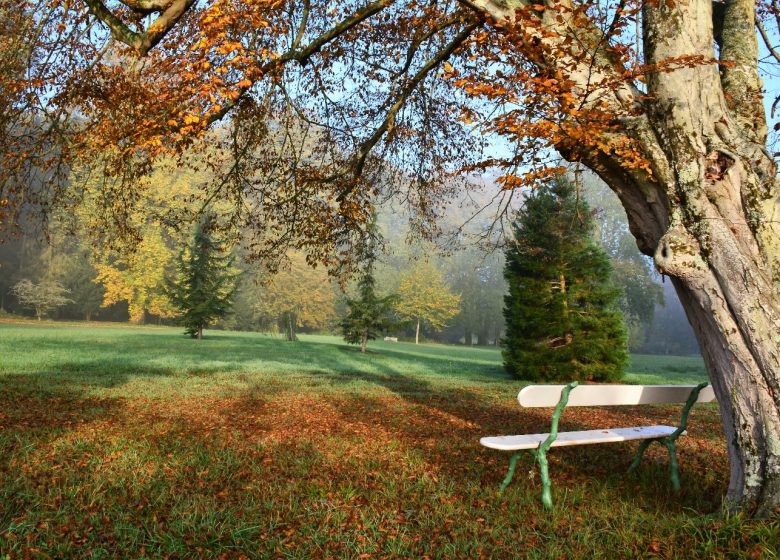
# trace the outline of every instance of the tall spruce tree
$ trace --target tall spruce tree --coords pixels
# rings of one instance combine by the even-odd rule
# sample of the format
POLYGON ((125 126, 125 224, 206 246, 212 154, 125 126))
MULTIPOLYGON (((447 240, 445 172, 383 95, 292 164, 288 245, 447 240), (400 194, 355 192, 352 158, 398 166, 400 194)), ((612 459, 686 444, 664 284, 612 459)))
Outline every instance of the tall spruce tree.
POLYGON ((203 329, 212 321, 225 315, 231 305, 236 285, 237 273, 232 270, 233 258, 213 233, 214 225, 214 217, 206 216, 196 226, 192 243, 180 253, 177 262, 177 274, 172 278, 167 278, 167 295, 171 302, 181 313, 180 323, 185 327, 185 334, 197 339, 203 339, 203 329))
POLYGON ((586 204, 575 195, 575 188, 569 181, 561 179, 553 184, 541 187, 527 199, 513 226, 515 240, 506 251, 505 274, 510 291, 505 297, 506 334, 503 353, 505 366, 510 373, 521 379, 544 381, 593 380, 610 381, 621 378, 627 360, 626 333, 622 315, 617 306, 620 292, 609 283, 611 268, 607 255, 592 239, 593 223, 590 211, 586 204))

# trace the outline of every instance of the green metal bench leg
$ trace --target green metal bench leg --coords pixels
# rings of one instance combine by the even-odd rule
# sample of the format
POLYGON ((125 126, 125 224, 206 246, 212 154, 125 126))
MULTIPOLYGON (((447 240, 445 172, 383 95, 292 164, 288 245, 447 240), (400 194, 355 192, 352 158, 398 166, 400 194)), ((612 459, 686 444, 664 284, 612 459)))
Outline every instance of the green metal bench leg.
POLYGON ((511 482, 515 473, 517 462, 521 454, 520 452, 515 452, 510 459, 509 469, 506 476, 499 489, 499 493, 503 493, 505 489, 511 482))
POLYGON ((537 453, 537 459, 539 463, 542 486, 542 502, 546 510, 551 510, 553 506, 551 492, 551 483, 549 475, 548 464, 545 451, 539 450, 537 453))
POLYGON ((678 464, 676 456, 676 447, 675 440, 666 440, 664 443, 669 451, 670 469, 670 474, 672 486, 675 491, 680 491, 681 487, 678 464))
MULTIPOLYGON (((542 493, 542 500, 543 504, 546 509, 552 509, 551 484, 549 476, 546 452, 550 448, 557 437, 559 420, 568 401, 569 394, 579 383, 575 381, 566 385, 561 391, 561 396, 553 413, 550 432, 545 441, 541 442, 539 446, 535 451, 531 451, 536 457, 539 463, 543 488, 542 493)), ((514 475, 519 457, 521 453, 516 451, 511 458, 509 469, 506 476, 499 489, 501 494, 510 483, 514 475)))
POLYGON ((640 465, 642 461, 645 452, 652 442, 657 440, 643 440, 640 445, 633 461, 628 470, 629 473, 637 469, 640 465))
POLYGON ((561 391, 561 396, 553 413, 552 418, 550 432, 545 441, 541 442, 535 453, 537 460, 539 464, 542 484, 542 502, 546 510, 552 510, 551 484, 546 454, 556 439, 558 434, 558 424, 568 400, 570 392, 577 387, 578 382, 574 381, 566 385, 561 391))

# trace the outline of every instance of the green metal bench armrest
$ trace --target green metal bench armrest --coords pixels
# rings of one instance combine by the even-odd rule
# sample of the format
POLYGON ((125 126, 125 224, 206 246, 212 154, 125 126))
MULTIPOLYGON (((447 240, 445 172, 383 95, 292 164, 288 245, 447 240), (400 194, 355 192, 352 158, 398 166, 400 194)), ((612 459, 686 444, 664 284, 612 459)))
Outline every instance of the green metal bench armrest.
POLYGON ((539 445, 538 450, 546 452, 557 438, 559 421, 568 402, 570 392, 580 384, 576 381, 573 381, 562 388, 560 399, 556 406, 552 415, 550 432, 546 440, 539 445))

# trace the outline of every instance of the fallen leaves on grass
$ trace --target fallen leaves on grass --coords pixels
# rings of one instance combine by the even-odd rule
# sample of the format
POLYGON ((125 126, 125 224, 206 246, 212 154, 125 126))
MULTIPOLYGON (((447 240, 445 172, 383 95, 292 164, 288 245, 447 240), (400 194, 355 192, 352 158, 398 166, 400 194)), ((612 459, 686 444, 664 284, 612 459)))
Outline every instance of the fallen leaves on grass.
MULTIPOLYGON (((696 506, 710 511, 726 480, 726 457, 716 411, 703 407, 692 415, 690 435, 679 443, 683 475, 704 482, 675 498, 662 483, 614 477, 631 460, 631 445, 608 445, 556 450, 551 455, 551 470, 557 493, 574 494, 570 516, 537 519, 539 481, 516 480, 505 500, 497 500, 493 491, 503 476, 507 456, 479 447, 479 436, 546 431, 550 411, 522 411, 510 400, 498 402, 486 396, 402 390, 386 396, 282 391, 266 396, 137 399, 54 398, 2 394, 0 478, 0 532, 12 557, 87 557, 93 547, 117 556, 132 550, 132 556, 236 558, 260 547, 267 554, 318 557, 417 557, 434 556, 505 557, 529 547, 552 546, 551 533, 575 556, 593 550, 572 536, 589 533, 594 514, 608 524, 615 513, 598 501, 626 503, 640 510, 678 513, 696 506)), ((598 409, 573 409, 564 415, 564 429, 591 429, 603 426, 677 422, 675 407, 598 409)), ((649 469, 663 477, 665 456, 660 448, 648 454, 649 469)), ((651 552, 658 541, 646 536, 613 557, 630 557, 640 545, 651 552)), ((667 527, 669 538, 685 539, 667 527)))

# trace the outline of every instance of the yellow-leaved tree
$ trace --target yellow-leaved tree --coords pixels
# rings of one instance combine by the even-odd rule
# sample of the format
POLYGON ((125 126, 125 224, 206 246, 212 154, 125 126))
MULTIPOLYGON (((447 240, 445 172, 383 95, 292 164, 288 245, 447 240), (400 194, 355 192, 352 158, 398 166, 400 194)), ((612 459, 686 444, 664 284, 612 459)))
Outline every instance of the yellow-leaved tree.
POLYGON ((402 276, 398 290, 398 300, 396 304, 396 310, 403 320, 416 321, 416 328, 415 343, 419 344, 420 324, 426 324, 436 330, 440 330, 446 326, 448 321, 459 314, 460 295, 453 293, 445 284, 442 272, 429 262, 419 262, 410 270, 402 276))
POLYGON ((98 263, 94 266, 98 272, 96 279, 104 288, 103 306, 106 307, 126 300, 131 321, 135 323, 143 323, 147 314, 155 315, 162 318, 174 317, 177 313, 164 291, 166 270, 174 260, 175 253, 165 242, 159 230, 150 228, 132 254, 110 257, 111 264, 98 263))
MULTIPOLYGON (((95 249, 92 254, 93 264, 98 273, 95 281, 104 287, 103 308, 121 302, 127 302, 130 320, 135 323, 143 323, 149 315, 165 318, 175 317, 178 313, 166 294, 166 276, 175 266, 176 257, 187 242, 188 228, 185 221, 196 215, 194 211, 204 205, 198 194, 198 186, 208 177, 205 173, 195 170, 195 162, 163 160, 152 174, 137 181, 133 192, 134 198, 123 222, 118 226, 131 231, 135 244, 110 242, 117 233, 101 227, 103 217, 96 210, 104 197, 116 196, 117 185, 110 179, 102 177, 80 181, 82 197, 76 208, 75 216, 79 227, 92 239, 95 249)), ((74 173, 74 181, 79 181, 79 175, 74 173)), ((124 235, 115 237, 124 241, 124 235)))
POLYGON ((293 341, 297 339, 296 332, 298 325, 316 329, 324 327, 335 317, 335 289, 325 269, 311 267, 302 253, 294 252, 289 255, 289 266, 277 272, 263 289, 259 299, 255 305, 255 311, 277 318, 284 328, 287 340, 293 341))

